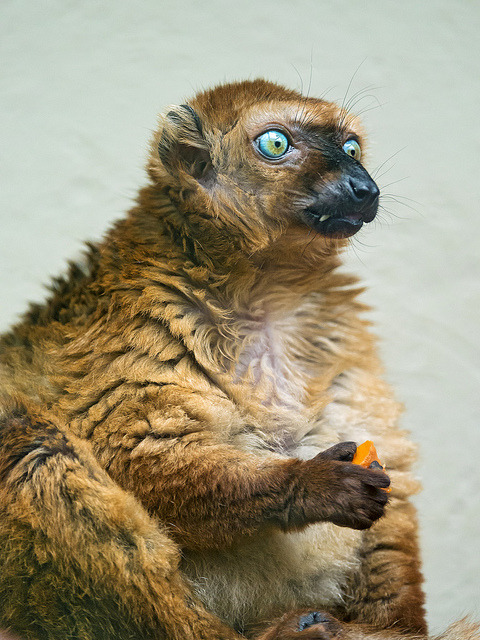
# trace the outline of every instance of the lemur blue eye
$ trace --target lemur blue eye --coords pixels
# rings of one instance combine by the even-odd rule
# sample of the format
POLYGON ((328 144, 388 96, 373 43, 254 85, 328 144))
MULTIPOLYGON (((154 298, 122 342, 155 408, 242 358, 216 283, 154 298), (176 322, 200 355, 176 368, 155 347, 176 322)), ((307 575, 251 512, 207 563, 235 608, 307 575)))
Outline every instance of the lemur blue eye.
POLYGON ((260 135, 256 140, 259 151, 267 158, 272 159, 276 159, 281 157, 286 154, 290 146, 288 139, 283 133, 277 130, 270 130, 260 135))
POLYGON ((347 140, 343 146, 343 149, 345 153, 353 158, 359 162, 361 158, 361 150, 360 146, 356 140, 352 139, 347 140))

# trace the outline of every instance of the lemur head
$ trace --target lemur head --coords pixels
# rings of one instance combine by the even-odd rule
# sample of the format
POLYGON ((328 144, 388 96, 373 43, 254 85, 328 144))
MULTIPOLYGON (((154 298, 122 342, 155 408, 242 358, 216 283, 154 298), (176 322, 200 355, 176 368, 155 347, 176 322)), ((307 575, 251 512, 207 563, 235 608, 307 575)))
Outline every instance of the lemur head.
POLYGON ((244 239, 243 246, 254 250, 264 248, 291 228, 306 235, 313 231, 320 237, 338 241, 355 234, 364 224, 373 220, 377 211, 379 196, 378 188, 361 163, 363 137, 358 120, 334 104, 318 99, 308 98, 263 79, 222 85, 197 95, 186 104, 171 107, 161 118, 159 131, 155 134, 149 166, 149 172, 154 181, 171 196, 186 221, 192 215, 215 221, 216 230, 244 239))

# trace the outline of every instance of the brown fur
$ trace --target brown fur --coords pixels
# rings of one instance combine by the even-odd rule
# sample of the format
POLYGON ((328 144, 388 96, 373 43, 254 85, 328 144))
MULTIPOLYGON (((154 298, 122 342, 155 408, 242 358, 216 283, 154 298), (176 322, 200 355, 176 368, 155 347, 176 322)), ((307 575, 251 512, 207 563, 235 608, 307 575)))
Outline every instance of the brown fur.
POLYGON ((399 409, 382 377, 373 339, 363 318, 356 280, 340 272, 339 252, 346 242, 313 233, 299 218, 312 186, 335 180, 336 168, 302 135, 326 135, 340 147, 349 131, 363 139, 357 120, 333 105, 260 80, 218 87, 195 97, 188 106, 173 107, 161 118, 148 165, 149 181, 129 215, 114 226, 103 242, 90 248, 84 265, 72 265, 66 278, 56 281, 49 301, 31 310, 1 342, 0 377, 3 409, 0 440, 0 625, 28 639, 101 638, 231 639, 265 633, 263 640, 333 636, 393 638, 398 631, 425 634, 415 512, 408 499, 419 487, 409 471, 416 451, 397 425, 399 409), (272 166, 256 157, 250 141, 271 123, 295 128, 303 161, 272 166), (350 464, 352 443, 372 438, 390 472, 393 490, 384 514, 386 475, 350 464), (325 609, 343 621, 296 630, 302 609, 325 609))

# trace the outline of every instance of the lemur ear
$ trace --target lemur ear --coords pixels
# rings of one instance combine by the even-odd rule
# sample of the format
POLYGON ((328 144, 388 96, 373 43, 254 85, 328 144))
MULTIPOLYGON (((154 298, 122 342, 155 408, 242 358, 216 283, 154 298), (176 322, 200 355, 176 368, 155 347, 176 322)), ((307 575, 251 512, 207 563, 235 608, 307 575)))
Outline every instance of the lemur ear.
POLYGON ((203 129, 201 119, 191 106, 185 104, 172 107, 164 117, 164 124, 158 146, 159 156, 165 168, 172 174, 182 171, 190 175, 202 184, 205 184, 213 178, 213 169, 208 145, 203 135, 203 129))

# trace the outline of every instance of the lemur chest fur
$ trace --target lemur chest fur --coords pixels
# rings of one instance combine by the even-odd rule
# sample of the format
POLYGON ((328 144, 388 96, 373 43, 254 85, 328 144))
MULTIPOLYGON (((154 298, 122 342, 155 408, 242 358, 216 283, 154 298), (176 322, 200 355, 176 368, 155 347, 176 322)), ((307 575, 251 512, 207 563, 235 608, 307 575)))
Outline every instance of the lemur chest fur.
POLYGON ((295 315, 275 316, 267 314, 262 321, 244 329, 244 345, 238 356, 238 360, 235 367, 235 382, 243 381, 252 387, 252 391, 264 406, 272 406, 277 405, 297 410, 305 400, 305 391, 307 371, 305 364, 300 361, 294 352, 293 343, 296 333, 298 338, 299 327, 295 315))
MULTIPOLYGON (((334 324, 327 318, 322 318, 322 306, 318 299, 306 298, 287 308, 278 306, 263 311, 260 317, 245 319, 238 325, 234 361, 227 378, 237 402, 249 413, 253 413, 264 430, 272 435, 282 453, 291 456, 298 456, 306 434, 315 432, 316 446, 328 446, 338 441, 336 434, 331 432, 322 416, 324 408, 334 400, 334 381, 350 364, 347 354, 342 358, 342 350, 346 350, 334 324)), ((301 457, 310 457, 319 451, 312 450, 309 456, 306 451, 301 457)))

